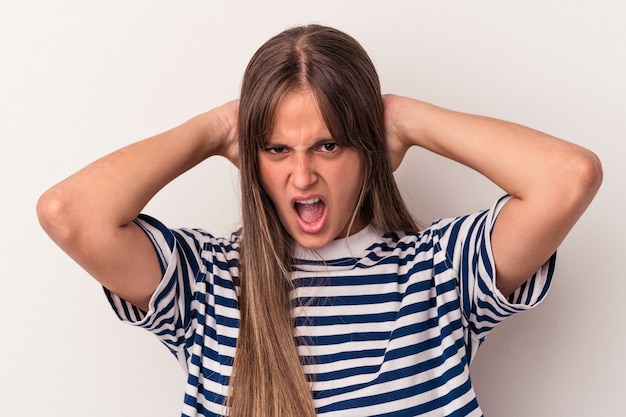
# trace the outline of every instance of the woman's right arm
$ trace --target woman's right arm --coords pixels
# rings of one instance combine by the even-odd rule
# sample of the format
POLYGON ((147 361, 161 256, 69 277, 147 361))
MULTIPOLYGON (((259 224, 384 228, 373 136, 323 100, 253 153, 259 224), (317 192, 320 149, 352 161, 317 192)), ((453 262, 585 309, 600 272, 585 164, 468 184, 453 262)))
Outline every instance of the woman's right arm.
POLYGON ((144 311, 148 309, 148 303, 161 278, 161 270, 152 244, 147 236, 133 221, 152 197, 170 181, 210 156, 221 155, 238 164, 236 125, 237 121, 238 101, 233 101, 193 118, 178 127, 121 149, 94 162, 47 190, 40 198, 37 205, 37 212, 41 225, 55 243, 105 287, 144 311))

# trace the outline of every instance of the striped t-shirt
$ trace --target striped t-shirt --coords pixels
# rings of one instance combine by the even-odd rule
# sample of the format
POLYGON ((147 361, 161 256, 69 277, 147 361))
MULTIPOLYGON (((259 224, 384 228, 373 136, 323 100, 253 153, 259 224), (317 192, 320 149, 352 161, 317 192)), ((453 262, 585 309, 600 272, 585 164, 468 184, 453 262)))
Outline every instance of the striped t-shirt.
MULTIPOLYGON (((512 314, 532 307, 545 297, 553 273, 555 256, 507 300, 495 287, 495 270, 490 244, 490 235, 497 213, 507 200, 503 198, 489 210, 461 217, 437 221, 421 232, 412 234, 396 233, 382 236, 369 227, 347 238, 334 241, 316 252, 297 247, 293 269, 294 297, 301 298, 305 306, 294 309, 297 340, 307 340, 307 345, 299 347, 306 373, 310 375, 313 401, 320 416, 482 416, 470 379, 468 367, 480 344, 495 325, 512 314)), ((156 335, 176 357, 188 374, 182 416, 220 416, 225 414, 224 406, 238 332, 238 274, 239 234, 228 239, 215 237, 198 229, 169 230, 155 219, 142 215, 137 221, 151 239, 158 253, 164 277, 151 300, 148 313, 144 313, 106 290, 109 301, 120 318, 147 329, 156 335)))

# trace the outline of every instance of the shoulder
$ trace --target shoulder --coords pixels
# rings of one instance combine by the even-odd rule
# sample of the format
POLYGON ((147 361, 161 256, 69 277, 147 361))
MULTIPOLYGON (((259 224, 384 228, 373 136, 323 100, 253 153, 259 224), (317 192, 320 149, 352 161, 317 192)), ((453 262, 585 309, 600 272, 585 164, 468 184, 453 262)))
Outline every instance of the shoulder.
POLYGON ((510 195, 505 195, 499 199, 489 208, 458 216, 440 219, 432 223, 424 232, 431 235, 433 240, 453 245, 470 241, 476 241, 482 238, 489 237, 491 233, 496 220, 501 210, 510 199, 510 195))
POLYGON ((134 222, 143 229, 150 239, 161 263, 162 271, 165 275, 167 268, 179 268, 184 267, 194 274, 201 272, 212 272, 217 268, 221 270, 233 272, 233 268, 237 268, 240 250, 241 233, 237 231, 228 237, 218 237, 200 228, 169 228, 160 221, 142 213, 134 222))
POLYGON ((176 242, 185 244, 203 249, 214 248, 222 252, 238 251, 240 246, 241 234, 240 230, 234 232, 228 237, 219 237, 201 228, 189 228, 185 227, 177 228, 170 228, 159 220, 146 214, 140 214, 135 221, 152 239, 163 239, 167 246, 173 246, 176 242))

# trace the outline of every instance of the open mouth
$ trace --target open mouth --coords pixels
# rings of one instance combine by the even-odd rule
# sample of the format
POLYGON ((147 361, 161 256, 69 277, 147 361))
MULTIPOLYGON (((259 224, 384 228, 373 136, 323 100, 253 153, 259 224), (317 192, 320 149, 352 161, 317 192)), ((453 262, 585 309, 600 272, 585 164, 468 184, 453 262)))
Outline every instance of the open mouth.
POLYGON ((302 200, 296 200, 293 206, 298 216, 301 227, 308 229, 316 225, 319 225, 324 218, 326 207, 326 203, 318 197, 302 200))

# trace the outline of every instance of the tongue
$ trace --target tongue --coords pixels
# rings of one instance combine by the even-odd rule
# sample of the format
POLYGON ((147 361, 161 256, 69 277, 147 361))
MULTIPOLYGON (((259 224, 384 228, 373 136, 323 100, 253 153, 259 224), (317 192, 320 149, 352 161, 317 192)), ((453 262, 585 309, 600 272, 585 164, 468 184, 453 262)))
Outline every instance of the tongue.
POLYGON ((323 202, 319 201, 319 202, 312 204, 296 204, 295 206, 299 216, 305 222, 309 224, 315 223, 321 219, 323 215, 325 206, 323 202))

